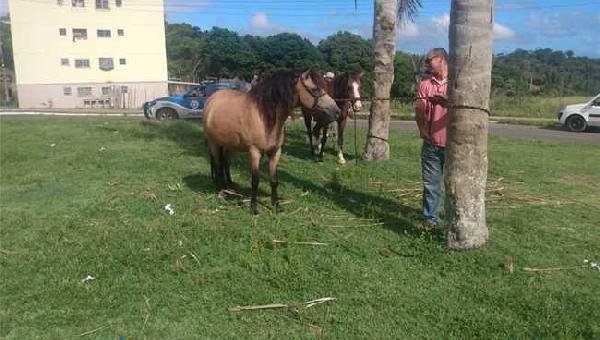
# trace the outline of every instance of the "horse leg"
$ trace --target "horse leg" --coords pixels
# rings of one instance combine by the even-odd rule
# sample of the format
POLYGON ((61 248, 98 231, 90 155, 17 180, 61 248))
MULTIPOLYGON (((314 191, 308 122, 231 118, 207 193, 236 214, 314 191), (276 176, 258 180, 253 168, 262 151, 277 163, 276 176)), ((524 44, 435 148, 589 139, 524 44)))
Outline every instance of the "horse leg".
POLYGON ((257 199, 259 180, 259 169, 261 156, 261 152, 254 147, 250 149, 250 155, 252 178, 251 187, 251 211, 254 215, 258 215, 258 211, 257 204, 258 204, 257 199))
POLYGON ((274 209, 277 214, 283 211, 283 208, 280 206, 277 193, 278 182, 277 169, 278 164, 281 154, 281 146, 280 148, 270 150, 267 154, 269 157, 269 171, 271 190, 271 202, 274 209))
POLYGON ((312 153, 314 149, 312 137, 312 113, 307 110, 303 108, 302 111, 307 132, 310 146, 310 152, 312 153))
POLYGON ((344 116, 337 124, 337 151, 338 163, 341 164, 345 164, 346 162, 343 152, 343 145, 344 131, 347 119, 347 116, 344 116))
POLYGON ((211 158, 211 176, 216 186, 216 190, 219 191, 224 188, 226 184, 225 182, 225 178, 223 166, 223 149, 219 146, 211 143, 209 146, 210 150, 211 158))
POLYGON ((314 140, 314 145, 312 150, 314 155, 318 155, 320 152, 321 147, 320 138, 322 127, 318 121, 317 121, 314 128, 313 127, 313 132, 312 132, 314 140))
POLYGON ((230 169, 230 158, 231 154, 226 152, 223 152, 222 163, 223 164, 224 178, 226 188, 231 189, 233 189, 233 184, 234 184, 231 178, 230 169))
POLYGON ((329 129, 329 125, 324 125, 322 129, 322 133, 320 145, 319 156, 319 160, 322 161, 323 161, 324 156, 324 152, 327 139, 328 129, 329 129))

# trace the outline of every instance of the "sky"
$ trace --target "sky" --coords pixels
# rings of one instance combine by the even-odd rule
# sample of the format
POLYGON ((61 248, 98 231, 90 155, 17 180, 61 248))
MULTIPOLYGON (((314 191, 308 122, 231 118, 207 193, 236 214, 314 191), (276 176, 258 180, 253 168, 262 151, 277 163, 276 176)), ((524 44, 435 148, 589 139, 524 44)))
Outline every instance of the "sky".
MULTIPOLYGON (((266 36, 284 32, 297 33, 316 44, 322 39, 339 31, 348 31, 368 39, 372 36, 373 0, 357 0, 357 8, 353 0, 165 0, 166 19, 171 23, 188 23, 207 31, 214 26, 231 29, 241 34, 266 36)), ((600 58, 600 0, 496 0, 494 8, 494 53, 508 53, 518 48, 527 49, 545 48, 574 51, 576 56, 600 58)), ((416 53, 424 53, 431 47, 448 47, 450 0, 423 0, 417 17, 412 21, 402 23, 398 28, 396 46, 398 50, 416 53)), ((0 0, 0 13, 7 12, 7 0, 0 0)), ((144 0, 135 0, 143 9, 144 0)), ((126 8, 128 0, 122 0, 126 8)), ((56 0, 36 0, 52 2, 56 0)))

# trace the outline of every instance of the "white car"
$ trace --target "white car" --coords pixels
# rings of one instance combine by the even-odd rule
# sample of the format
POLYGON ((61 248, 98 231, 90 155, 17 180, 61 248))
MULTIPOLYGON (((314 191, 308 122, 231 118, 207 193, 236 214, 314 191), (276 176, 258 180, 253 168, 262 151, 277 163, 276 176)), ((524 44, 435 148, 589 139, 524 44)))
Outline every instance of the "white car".
POLYGON ((560 124, 567 127, 570 130, 576 132, 582 132, 586 130, 588 126, 600 126, 600 93, 588 102, 581 104, 568 105, 561 109, 558 114, 558 119, 560 124))

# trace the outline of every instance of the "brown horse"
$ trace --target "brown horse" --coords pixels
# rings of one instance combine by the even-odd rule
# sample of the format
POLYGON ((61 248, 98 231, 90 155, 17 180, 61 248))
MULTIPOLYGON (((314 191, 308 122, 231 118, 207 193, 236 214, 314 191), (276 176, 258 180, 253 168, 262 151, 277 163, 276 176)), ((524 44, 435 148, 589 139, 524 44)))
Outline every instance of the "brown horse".
MULTIPOLYGON (((341 165, 346 163, 343 153, 343 146, 344 130, 349 112, 350 106, 356 111, 360 111, 362 107, 360 96, 361 78, 363 73, 353 72, 343 74, 335 78, 333 86, 328 94, 336 99, 336 103, 341 110, 341 114, 340 118, 337 122, 337 151, 338 161, 341 165)), ((322 161, 327 138, 327 132, 330 122, 318 112, 311 111, 303 108, 303 114, 311 149, 322 161), (315 127, 312 129, 312 121, 313 117, 316 122, 315 127), (313 135, 314 135, 316 147, 313 146, 313 135), (321 135, 321 141, 318 140, 321 135)))
POLYGON ((292 113, 294 107, 299 105, 320 112, 334 120, 338 118, 340 111, 333 99, 324 91, 324 83, 319 73, 311 70, 305 71, 284 71, 266 77, 258 83, 247 93, 227 89, 218 91, 210 97, 205 107, 203 119, 204 132, 211 156, 211 174, 216 183, 217 190, 232 188, 230 172, 230 157, 232 152, 249 152, 252 172, 251 211, 257 215, 257 195, 259 180, 259 165, 263 152, 269 157, 269 170, 271 189, 271 202, 277 211, 281 211, 277 196, 277 165, 281 155, 281 149, 284 139, 284 126, 287 119, 292 113))

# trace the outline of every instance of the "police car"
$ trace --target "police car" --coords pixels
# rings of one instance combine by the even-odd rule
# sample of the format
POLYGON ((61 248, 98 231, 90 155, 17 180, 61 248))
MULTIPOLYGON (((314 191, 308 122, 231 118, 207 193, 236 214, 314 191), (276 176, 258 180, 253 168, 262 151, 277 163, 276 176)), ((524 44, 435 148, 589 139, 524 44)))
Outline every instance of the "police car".
POLYGON ((570 105, 566 106, 559 111, 558 116, 559 123, 574 132, 582 132, 586 130, 588 126, 600 126, 600 93, 586 103, 570 105))
POLYGON ((231 83, 203 82, 201 85, 193 87, 182 95, 178 96, 162 97, 143 103, 144 116, 149 119, 155 118, 159 120, 172 119, 197 118, 201 118, 206 99, 215 92, 221 89, 229 88, 234 89, 238 89, 238 84, 231 83))

